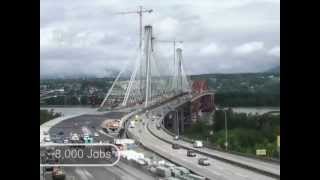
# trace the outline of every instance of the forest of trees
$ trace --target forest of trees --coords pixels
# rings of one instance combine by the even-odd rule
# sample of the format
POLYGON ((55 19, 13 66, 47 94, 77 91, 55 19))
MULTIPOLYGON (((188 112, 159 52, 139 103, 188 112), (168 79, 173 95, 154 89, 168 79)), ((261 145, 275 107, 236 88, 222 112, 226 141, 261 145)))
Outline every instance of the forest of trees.
POLYGON ((52 108, 50 111, 46 110, 41 110, 40 108, 40 125, 50 120, 61 116, 61 113, 55 113, 52 108))
MULTIPOLYGON (((218 74, 196 75, 190 77, 191 80, 206 80, 208 83, 209 89, 215 91, 215 104, 219 104, 220 106, 231 107, 246 107, 269 106, 280 106, 280 73, 243 73, 241 74, 218 74)), ((44 85, 49 89, 54 89, 63 88, 65 92, 64 95, 51 98, 43 101, 43 105, 90 105, 94 106, 100 104, 111 86, 114 78, 91 78, 87 79, 70 79, 42 80, 40 85, 44 85), (90 88, 95 88, 95 92, 90 94, 90 88)))
MULTIPOLYGON (((267 149, 267 156, 272 157, 278 157, 276 140, 278 135, 280 135, 280 115, 268 114, 260 115, 256 114, 236 113, 230 109, 226 111, 227 117, 228 136, 229 145, 229 150, 253 155, 256 153, 256 149, 267 149)), ((213 117, 213 125, 209 125, 204 122, 197 122, 189 128, 182 134, 193 139, 201 139, 205 141, 208 139, 210 143, 219 148, 224 149, 225 147, 225 117, 223 111, 216 111, 213 117), (210 131, 214 131, 214 135, 210 135, 210 131)))

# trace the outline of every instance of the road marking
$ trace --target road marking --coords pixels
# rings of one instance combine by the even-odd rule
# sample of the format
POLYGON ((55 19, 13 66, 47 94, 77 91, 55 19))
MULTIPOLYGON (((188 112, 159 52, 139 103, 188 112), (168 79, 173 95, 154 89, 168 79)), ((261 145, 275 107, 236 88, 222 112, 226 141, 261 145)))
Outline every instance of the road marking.
POLYGON ((84 174, 83 169, 77 168, 76 167, 75 171, 78 176, 80 176, 80 179, 85 180, 89 180, 85 173, 84 174))
POLYGON ((248 179, 250 178, 246 175, 245 175, 238 173, 235 172, 234 174, 238 176, 242 177, 246 179, 248 179))
POLYGON ((85 169, 84 168, 84 173, 86 176, 91 178, 94 179, 93 175, 91 173, 85 169))

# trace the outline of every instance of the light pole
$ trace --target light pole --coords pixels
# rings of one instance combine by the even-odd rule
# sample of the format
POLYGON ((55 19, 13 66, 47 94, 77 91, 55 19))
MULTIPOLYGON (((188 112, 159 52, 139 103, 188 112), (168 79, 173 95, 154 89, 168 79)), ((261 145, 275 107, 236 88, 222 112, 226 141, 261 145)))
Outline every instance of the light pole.
POLYGON ((228 151, 228 133, 227 118, 227 114, 225 110, 226 109, 220 108, 222 109, 218 108, 220 109, 217 108, 217 110, 220 110, 224 112, 225 126, 225 147, 226 149, 224 150, 228 151))
POLYGON ((227 119, 227 115, 225 110, 223 110, 225 115, 225 133, 226 141, 225 139, 226 142, 225 143, 226 151, 228 151, 228 132, 227 119))

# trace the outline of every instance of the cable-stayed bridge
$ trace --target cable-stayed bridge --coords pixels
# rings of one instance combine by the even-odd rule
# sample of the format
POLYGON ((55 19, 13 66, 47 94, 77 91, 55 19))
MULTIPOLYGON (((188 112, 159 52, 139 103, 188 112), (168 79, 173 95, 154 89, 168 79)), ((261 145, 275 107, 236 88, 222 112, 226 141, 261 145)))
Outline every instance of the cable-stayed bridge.
MULTIPOLYGON (((199 153, 212 161, 218 159, 228 164, 236 165, 235 171, 243 171, 250 175, 244 176, 232 176, 227 173, 218 175, 209 171, 216 169, 213 167, 199 169, 198 165, 188 161, 184 161, 185 157, 172 154, 163 151, 163 148, 170 148, 170 145, 176 143, 172 139, 172 134, 165 129, 172 128, 175 135, 183 132, 186 127, 199 120, 202 113, 208 113, 214 111, 214 92, 208 90, 205 84, 200 81, 192 83, 188 80, 183 67, 183 53, 181 48, 175 48, 174 58, 164 58, 157 50, 159 45, 152 34, 152 26, 145 26, 142 44, 138 51, 136 59, 123 68, 119 73, 100 106, 100 110, 114 110, 129 109, 130 113, 122 119, 122 127, 124 134, 139 141, 144 146, 161 155, 169 158, 175 162, 186 167, 193 171, 211 179, 242 179, 259 179, 280 178, 280 164, 273 162, 269 162, 259 159, 232 154, 215 150, 199 150, 199 153), (133 129, 128 128, 129 122, 133 119, 136 114, 144 118, 138 132, 137 128, 133 129), (158 115, 158 120, 154 121, 150 116, 158 115), (152 145, 155 143, 162 144, 160 148, 152 145), (153 141, 150 136, 154 136, 153 141)), ((180 142, 183 148, 188 149, 192 149, 192 143, 191 145, 181 140, 180 142)))

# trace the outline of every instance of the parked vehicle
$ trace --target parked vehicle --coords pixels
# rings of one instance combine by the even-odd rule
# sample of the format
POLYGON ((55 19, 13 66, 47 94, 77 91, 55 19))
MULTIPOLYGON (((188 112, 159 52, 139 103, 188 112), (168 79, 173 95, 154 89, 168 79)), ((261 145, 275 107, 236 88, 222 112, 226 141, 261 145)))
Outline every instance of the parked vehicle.
POLYGON ((55 180, 65 180, 66 178, 65 172, 60 168, 59 167, 55 167, 53 170, 52 175, 52 179, 55 180))

